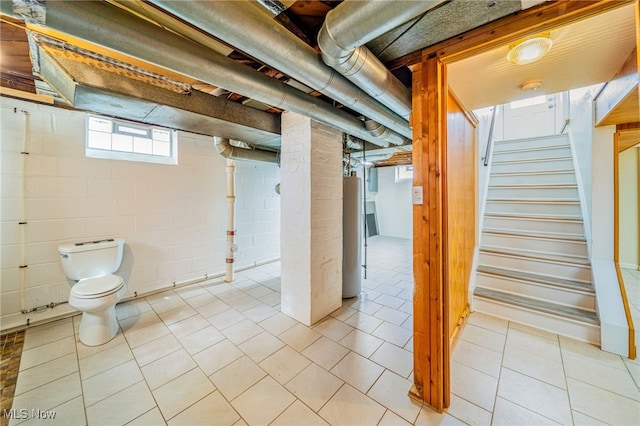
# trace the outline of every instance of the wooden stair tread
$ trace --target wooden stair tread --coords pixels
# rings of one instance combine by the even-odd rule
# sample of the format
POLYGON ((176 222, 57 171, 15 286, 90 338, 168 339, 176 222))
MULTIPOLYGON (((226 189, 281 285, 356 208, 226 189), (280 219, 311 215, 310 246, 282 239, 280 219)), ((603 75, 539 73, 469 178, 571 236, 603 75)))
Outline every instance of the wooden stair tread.
MULTIPOLYGON (((546 150, 552 149, 556 149, 571 148, 568 144, 564 143, 560 144, 547 145, 531 147, 519 147, 503 149, 494 150, 494 153, 497 155, 505 153, 522 152, 528 152, 546 150)), ((507 144, 503 144, 502 147, 507 147, 507 144)))
POLYGON ((577 189, 577 184, 553 183, 525 183, 521 184, 490 184, 488 188, 517 188, 528 188, 553 189, 566 188, 577 189))
POLYGON ((595 325, 601 325, 596 313, 582 309, 556 304, 526 297, 478 287, 474 292, 474 296, 492 300, 516 306, 553 315, 568 318, 580 322, 595 325))
POLYGON ((558 157, 552 157, 530 158, 523 159, 501 160, 495 160, 494 158, 493 164, 506 164, 529 163, 535 162, 554 161, 572 161, 572 157, 562 156, 558 157))
POLYGON ((491 176, 495 176, 499 177, 508 176, 532 175, 549 174, 575 174, 574 170, 570 169, 556 169, 552 170, 530 170, 514 171, 506 172, 492 171, 491 176))
POLYGON ((495 267, 480 265, 477 269, 477 273, 488 275, 492 275, 510 279, 515 279, 521 281, 526 281, 551 286, 559 287, 572 290, 577 290, 594 294, 595 292, 591 284, 584 282, 554 277, 528 272, 512 270, 495 267))
POLYGON ((540 251, 523 249, 501 246, 495 246, 483 245, 480 249, 480 253, 505 255, 511 257, 517 257, 532 260, 550 261, 550 262, 566 264, 572 266, 582 267, 586 266, 590 267, 590 263, 589 259, 583 256, 569 255, 557 252, 547 251, 540 251))
POLYGON ((565 204, 580 204, 580 199, 564 198, 505 198, 501 197, 499 198, 487 198, 487 201, 508 202, 538 203, 549 203, 549 202, 565 204))
POLYGON ((547 215, 543 214, 521 213, 504 213, 492 212, 490 213, 485 213, 484 217, 500 218, 519 219, 531 220, 554 221, 568 221, 578 223, 584 222, 581 216, 569 215, 547 215))
POLYGON ((483 234, 489 234, 509 237, 554 240, 559 242, 566 241, 584 243, 586 243, 586 239, 583 234, 576 234, 558 233, 538 231, 516 230, 497 228, 489 228, 485 227, 483 230, 483 234))

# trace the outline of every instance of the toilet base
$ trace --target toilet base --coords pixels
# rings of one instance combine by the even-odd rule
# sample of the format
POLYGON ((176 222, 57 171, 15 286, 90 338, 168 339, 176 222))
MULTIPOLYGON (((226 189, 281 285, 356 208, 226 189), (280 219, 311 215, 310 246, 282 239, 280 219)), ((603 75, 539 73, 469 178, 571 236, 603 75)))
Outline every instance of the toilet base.
POLYGON ((116 318, 115 305, 101 311, 83 312, 79 330, 79 336, 80 340, 84 345, 91 346, 97 346, 106 343, 115 337, 119 329, 119 325, 116 318))

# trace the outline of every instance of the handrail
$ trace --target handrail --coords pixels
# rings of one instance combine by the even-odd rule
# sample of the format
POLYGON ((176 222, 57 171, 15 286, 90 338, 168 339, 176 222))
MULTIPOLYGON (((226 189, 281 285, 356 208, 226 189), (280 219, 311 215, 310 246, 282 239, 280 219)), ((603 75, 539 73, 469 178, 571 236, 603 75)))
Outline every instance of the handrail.
POLYGON ((498 107, 496 104, 493 109, 493 112, 490 126, 489 133, 487 140, 487 145, 485 153, 485 155, 483 158, 483 162, 484 166, 488 166, 492 143, 493 143, 493 138, 494 126, 496 114, 498 107))

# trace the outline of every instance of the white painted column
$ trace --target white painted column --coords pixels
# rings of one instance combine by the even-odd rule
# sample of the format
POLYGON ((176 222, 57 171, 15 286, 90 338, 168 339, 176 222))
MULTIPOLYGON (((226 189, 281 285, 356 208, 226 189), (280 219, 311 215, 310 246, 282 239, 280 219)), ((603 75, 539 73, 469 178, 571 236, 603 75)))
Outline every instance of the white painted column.
POLYGON ((281 311, 307 325, 314 324, 342 305, 342 148, 340 132, 296 113, 286 112, 282 116, 281 172, 281 311))

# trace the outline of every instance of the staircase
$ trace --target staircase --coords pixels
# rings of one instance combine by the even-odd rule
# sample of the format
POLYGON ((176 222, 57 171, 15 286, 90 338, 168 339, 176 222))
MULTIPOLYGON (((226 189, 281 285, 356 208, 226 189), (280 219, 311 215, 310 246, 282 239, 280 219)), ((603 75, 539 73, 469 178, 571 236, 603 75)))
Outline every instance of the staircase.
POLYGON ((476 273, 476 288, 474 292, 474 310, 483 312, 584 341, 600 344, 600 325, 596 310, 595 293, 591 282, 592 276, 584 230, 580 200, 570 146, 566 135, 495 142, 484 219, 484 223, 476 273))

